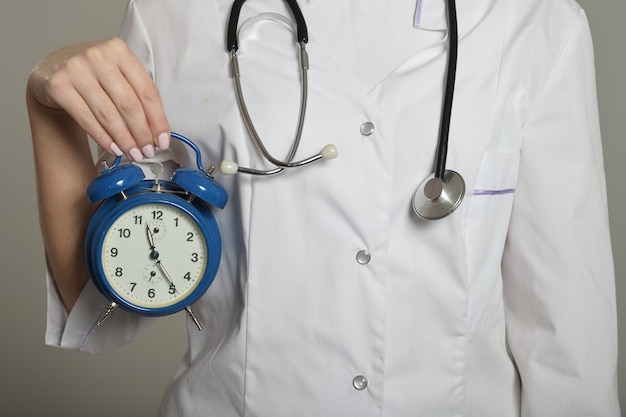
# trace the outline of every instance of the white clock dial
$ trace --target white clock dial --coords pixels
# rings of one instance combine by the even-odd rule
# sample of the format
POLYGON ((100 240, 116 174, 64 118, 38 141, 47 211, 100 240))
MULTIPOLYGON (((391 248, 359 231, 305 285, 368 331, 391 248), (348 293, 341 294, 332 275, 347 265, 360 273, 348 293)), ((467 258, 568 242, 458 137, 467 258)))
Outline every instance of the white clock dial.
POLYGON ((114 221, 105 236, 101 254, 104 273, 113 290, 129 302, 141 307, 157 308, 171 305, 190 294, 198 284, 205 271, 207 260, 207 244, 195 220, 176 206, 160 203, 141 204, 125 212, 114 221))

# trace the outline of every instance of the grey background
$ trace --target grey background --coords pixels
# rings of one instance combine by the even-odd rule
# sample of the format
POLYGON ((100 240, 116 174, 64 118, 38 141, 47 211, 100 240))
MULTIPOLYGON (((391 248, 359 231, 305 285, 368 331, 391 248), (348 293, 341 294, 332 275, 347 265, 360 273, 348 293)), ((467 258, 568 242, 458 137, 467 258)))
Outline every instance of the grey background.
MULTIPOLYGON (((32 152, 24 100, 24 89, 29 70, 47 52, 72 42, 110 37, 117 33, 127 0, 4 0, 0 8, 0 124, 3 135, 0 168, 3 196, 0 201, 0 264, 2 268, 0 289, 0 327, 2 334, 0 345, 0 417, 65 416, 85 416, 96 417, 114 415, 142 417, 155 415, 161 395, 186 346, 183 314, 163 319, 137 341, 109 355, 93 356, 44 346, 45 310, 44 257, 38 226, 32 152)), ((616 266, 621 340, 620 380, 622 404, 626 405, 626 284, 623 279, 626 274, 626 225, 625 221, 626 203, 624 183, 626 176, 624 128, 626 96, 626 34, 621 19, 626 15, 626 2, 622 0, 580 0, 589 17, 595 43, 599 98, 609 193, 612 234, 616 266)))

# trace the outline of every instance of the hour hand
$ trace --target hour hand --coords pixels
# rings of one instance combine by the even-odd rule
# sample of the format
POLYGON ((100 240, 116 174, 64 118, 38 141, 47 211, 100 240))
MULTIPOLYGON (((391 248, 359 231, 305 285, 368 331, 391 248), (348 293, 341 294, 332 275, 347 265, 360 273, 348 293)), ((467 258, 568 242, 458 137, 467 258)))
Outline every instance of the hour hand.
POLYGON ((154 242, 154 233, 151 229, 148 223, 146 226, 146 232, 151 251, 150 254, 150 258, 156 260, 158 263, 159 259, 159 252, 156 250, 154 242))
POLYGON ((150 246, 150 249, 154 249, 155 247, 154 242, 154 238, 153 233, 148 223, 146 223, 146 231, 148 242, 150 246))

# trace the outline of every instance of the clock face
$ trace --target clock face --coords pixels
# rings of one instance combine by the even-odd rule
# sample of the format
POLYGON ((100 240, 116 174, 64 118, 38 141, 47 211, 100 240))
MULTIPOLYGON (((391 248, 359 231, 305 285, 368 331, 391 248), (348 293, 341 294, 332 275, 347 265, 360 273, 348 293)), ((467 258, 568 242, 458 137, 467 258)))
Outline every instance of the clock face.
POLYGON ((105 233, 101 252, 102 268, 106 279, 113 290, 121 297, 130 303, 143 308, 160 308, 169 306, 190 295, 198 285, 205 272, 207 261, 207 243, 196 221, 184 211, 174 205, 161 203, 147 203, 133 207, 119 215, 105 233))

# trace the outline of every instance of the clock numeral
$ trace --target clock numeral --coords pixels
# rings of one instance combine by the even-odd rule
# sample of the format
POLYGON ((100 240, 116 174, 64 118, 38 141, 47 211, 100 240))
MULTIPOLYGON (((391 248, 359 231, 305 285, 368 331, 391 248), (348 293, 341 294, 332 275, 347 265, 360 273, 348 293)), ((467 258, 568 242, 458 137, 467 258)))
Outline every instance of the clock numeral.
POLYGON ((193 241, 194 236, 194 233, 190 232, 188 232, 187 235, 187 241, 189 242, 193 242, 194 240, 193 241))
POLYGON ((154 210, 156 211, 152 211, 152 218, 155 220, 162 220, 163 218, 163 211, 159 210, 154 210))
POLYGON ((122 238, 130 238, 131 234, 131 230, 127 228, 123 228, 125 229, 119 229, 119 237, 122 238))
POLYGON ((112 247, 110 251, 111 257, 117 257, 118 255, 118 249, 114 247, 113 249, 112 247))
POLYGON ((192 253, 191 257, 191 261, 195 263, 196 262, 198 262, 199 258, 198 254, 196 253, 192 253))
POLYGON ((115 271, 115 276, 118 277, 122 277, 123 275, 123 268, 119 267, 117 267, 115 271))
POLYGON ((169 288, 169 294, 173 294, 172 295, 176 293, 176 286, 175 288, 174 284, 171 284, 169 288))
POLYGON ((131 290, 129 291, 134 292, 134 290, 137 285, 137 284, 138 283, 134 282, 129 283, 131 284, 131 290))
POLYGON ((173 219, 175 224, 175 227, 178 227, 179 225, 179 219, 178 217, 173 219))
POLYGON ((188 281, 191 281, 191 277, 190 272, 187 272, 184 276, 183 278, 188 281))
POLYGON ((142 216, 140 215, 135 215, 134 217, 134 221, 136 225, 140 225, 143 224, 142 220, 142 216))
POLYGON ((152 299, 153 298, 157 295, 156 294, 155 290, 151 288, 151 289, 148 290, 148 297, 152 299))

